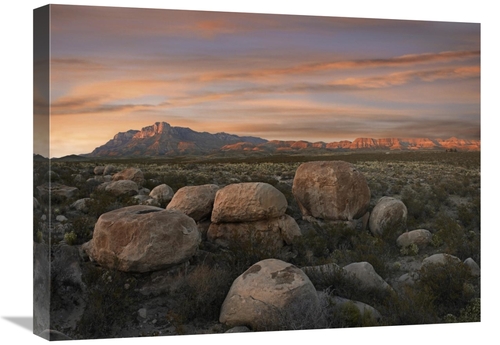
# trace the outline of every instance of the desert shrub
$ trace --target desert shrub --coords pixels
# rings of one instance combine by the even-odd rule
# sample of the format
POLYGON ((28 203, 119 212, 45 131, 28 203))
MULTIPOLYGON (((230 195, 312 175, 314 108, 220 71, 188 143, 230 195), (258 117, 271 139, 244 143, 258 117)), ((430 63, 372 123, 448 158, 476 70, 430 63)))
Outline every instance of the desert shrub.
POLYGON ((179 274, 177 288, 170 292, 175 296, 176 306, 169 314, 169 318, 176 328, 182 332, 182 325, 194 320, 201 321, 215 321, 219 319, 220 309, 229 290, 236 276, 230 271, 215 267, 211 267, 207 265, 199 265, 190 270, 179 274))
POLYGON ((118 197, 104 191, 98 191, 96 190, 91 196, 90 200, 87 203, 89 209, 88 214, 89 216, 97 218, 104 213, 123 207, 127 202, 130 202, 130 197, 118 197))
POLYGON ((413 256, 417 255, 419 251, 419 247, 414 243, 413 243, 409 245, 401 248, 400 251, 401 255, 406 256, 413 256))
POLYGON ((136 322, 136 310, 130 310, 133 303, 138 298, 134 295, 134 291, 137 281, 134 277, 123 272, 101 268, 90 263, 84 267, 84 273, 82 277, 84 283, 87 287, 85 310, 76 327, 76 334, 78 338, 87 339, 94 339, 108 337, 112 336, 111 332, 115 325, 122 325, 128 322, 132 324, 136 322))
POLYGON ((381 304, 376 307, 385 317, 385 323, 388 325, 404 325, 427 324, 437 323, 439 320, 435 309, 433 296, 416 289, 415 286, 405 285, 397 295, 387 299, 381 304))
POLYGON ((476 196, 471 201, 466 204, 461 204, 457 206, 457 215, 458 219, 465 228, 471 230, 480 230, 480 197, 476 196))
POLYGON ((377 321, 372 316, 371 311, 367 310, 363 312, 355 305, 353 301, 348 301, 339 306, 336 304, 329 291, 327 289, 323 309, 325 321, 329 328, 365 327, 374 326, 378 325, 377 321))
POLYGON ((461 262, 457 262, 447 258, 445 264, 428 264, 422 267, 419 274, 420 278, 416 283, 416 288, 419 294, 425 294, 431 299, 437 313, 441 317, 448 314, 458 315, 462 309, 466 307, 473 298, 478 297, 478 292, 476 288, 478 284, 478 279, 473 277, 468 267, 461 262))
POLYGON ((435 225, 438 230, 437 230, 433 236, 433 245, 440 245, 444 246, 443 251, 448 254, 456 256, 463 260, 470 257, 479 264, 480 260, 480 238, 479 233, 465 229, 456 221, 448 215, 444 213, 440 213, 436 218, 435 225))
POLYGON ((224 258, 222 259, 230 270, 237 273, 241 273, 257 262, 262 260, 272 258, 281 259, 282 257, 281 249, 276 243, 276 238, 273 236, 267 236, 267 234, 259 231, 251 231, 250 233, 238 234, 234 233, 227 238, 227 247, 224 252, 224 258))
POLYGON ((416 192, 412 187, 406 186, 401 190, 401 201, 406 205, 408 212, 407 223, 408 228, 416 228, 420 227, 419 225, 432 218, 436 211, 436 207, 439 207, 439 203, 436 205, 436 201, 433 198, 433 194, 425 188, 419 188, 416 192))
POLYGON ((75 234, 76 233, 72 231, 64 234, 64 241, 69 245, 75 245, 77 240, 77 235, 75 234))
POLYGON ((92 238, 94 225, 95 225, 96 219, 88 216, 79 216, 71 221, 72 232, 75 235, 74 244, 82 244, 88 241, 92 238))
POLYGON ((473 298, 465 308, 460 311, 460 314, 458 320, 460 322, 479 322, 481 321, 480 314, 481 316, 480 298, 473 298))
POLYGON ((187 173, 181 170, 179 171, 172 171, 160 174, 158 178, 159 178, 160 183, 158 184, 166 184, 171 187, 174 191, 174 192, 178 190, 180 188, 189 185, 188 175, 187 173))
POLYGON ((352 280, 347 274, 348 273, 339 266, 331 265, 326 265, 307 270, 307 275, 316 289, 320 291, 326 290, 339 296, 347 298, 351 298, 352 294, 356 287, 357 282, 352 280))
POLYGON ((299 265, 315 265, 323 262, 314 259, 327 259, 334 251, 339 250, 343 251, 352 250, 357 242, 358 234, 356 230, 341 222, 337 223, 323 224, 313 224, 313 229, 295 240, 293 246, 297 253, 295 263, 299 265))

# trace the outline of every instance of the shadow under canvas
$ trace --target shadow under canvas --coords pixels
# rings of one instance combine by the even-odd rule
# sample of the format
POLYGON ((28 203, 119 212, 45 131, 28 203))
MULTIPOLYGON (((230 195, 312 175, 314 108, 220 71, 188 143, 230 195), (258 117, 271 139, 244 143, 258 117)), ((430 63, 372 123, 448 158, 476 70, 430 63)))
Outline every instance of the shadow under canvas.
POLYGON ((31 316, 25 316, 27 317, 22 316, 18 317, 14 317, 4 316, 3 318, 31 332, 33 332, 33 317, 31 316))

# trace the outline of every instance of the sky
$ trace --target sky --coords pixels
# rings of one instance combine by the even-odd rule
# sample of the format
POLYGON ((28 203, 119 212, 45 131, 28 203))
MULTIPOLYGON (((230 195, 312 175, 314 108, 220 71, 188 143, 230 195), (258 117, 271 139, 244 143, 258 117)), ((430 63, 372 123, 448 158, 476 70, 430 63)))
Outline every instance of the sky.
MULTIPOLYGON (((50 157, 87 153, 111 139, 116 133, 145 127, 160 121, 195 130, 257 136, 267 139, 320 141, 329 142, 359 138, 414 137, 480 139, 480 23, 345 18, 341 17, 239 13, 82 6, 51 5, 50 80, 50 123, 50 157)), ((48 94, 34 88, 35 103, 44 101, 48 94)))

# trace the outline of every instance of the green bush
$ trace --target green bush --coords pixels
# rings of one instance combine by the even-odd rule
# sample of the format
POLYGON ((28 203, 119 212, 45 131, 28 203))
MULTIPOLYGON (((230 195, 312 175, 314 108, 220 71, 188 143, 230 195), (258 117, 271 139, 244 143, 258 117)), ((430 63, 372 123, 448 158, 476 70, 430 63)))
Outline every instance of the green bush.
POLYGON ((479 264, 480 262, 480 236, 476 232, 467 230, 452 218, 444 213, 440 213, 436 218, 435 225, 437 229, 433 237, 433 245, 440 245, 444 246, 443 252, 459 257, 462 261, 470 257, 479 264))
POLYGON ((75 245, 77 241, 77 235, 75 234, 76 233, 72 231, 64 234, 64 241, 69 245, 75 245))
POLYGON ((419 251, 419 247, 414 243, 413 243, 409 245, 401 248, 400 251, 400 253, 404 256, 413 256, 417 255, 419 251))
POLYGON ((420 278, 415 285, 420 294, 425 294, 431 299, 438 315, 443 316, 447 314, 451 314, 458 315, 461 309, 465 308, 473 298, 478 297, 478 279, 473 277, 468 267, 461 262, 457 262, 447 257, 446 264, 427 264, 422 267, 419 274, 420 278))

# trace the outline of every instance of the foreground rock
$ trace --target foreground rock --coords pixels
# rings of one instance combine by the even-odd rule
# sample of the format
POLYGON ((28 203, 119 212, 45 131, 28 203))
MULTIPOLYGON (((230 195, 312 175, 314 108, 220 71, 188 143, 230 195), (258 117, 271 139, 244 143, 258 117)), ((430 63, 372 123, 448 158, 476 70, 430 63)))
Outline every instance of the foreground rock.
POLYGON ((388 293, 393 292, 392 288, 383 278, 378 275, 373 267, 370 263, 366 262, 355 262, 357 263, 352 263, 344 267, 344 271, 348 274, 355 278, 359 283, 359 288, 361 289, 377 291, 383 293, 388 293))
POLYGON ((288 205, 285 196, 278 190, 270 184, 258 182, 243 183, 231 184, 217 191, 215 198, 211 219, 212 222, 217 223, 244 222, 249 222, 279 217, 284 215, 288 205))
POLYGON ((180 188, 175 194, 169 204, 167 205, 167 209, 178 210, 184 213, 198 222, 198 221, 211 218, 215 196, 220 187, 214 184, 205 184, 207 185, 193 186, 188 186, 180 188))
POLYGON ((367 212, 371 194, 365 178, 352 164, 341 161, 333 161, 329 162, 319 161, 317 162, 310 162, 300 165, 296 172, 292 189, 293 194, 299 206, 304 219, 311 220, 311 217, 315 219, 338 220, 353 220, 361 217, 367 212))
POLYGON ((254 330, 281 330, 295 328, 314 328, 320 317, 320 305, 318 296, 314 287, 303 271, 291 264, 275 259, 267 259, 254 264, 234 281, 222 306, 219 321, 229 327, 246 326, 254 330))
POLYGON ((392 235, 398 235, 406 230, 406 225, 408 212, 404 203, 400 200, 390 197, 381 197, 371 212, 369 222, 369 227, 371 231, 375 236, 392 235))
POLYGON ((103 266, 123 271, 144 272, 159 270, 187 261, 195 254, 201 241, 201 236, 194 220, 181 212, 150 206, 137 205, 118 209, 101 215, 96 223, 92 240, 83 245, 83 248, 90 258, 103 266))

